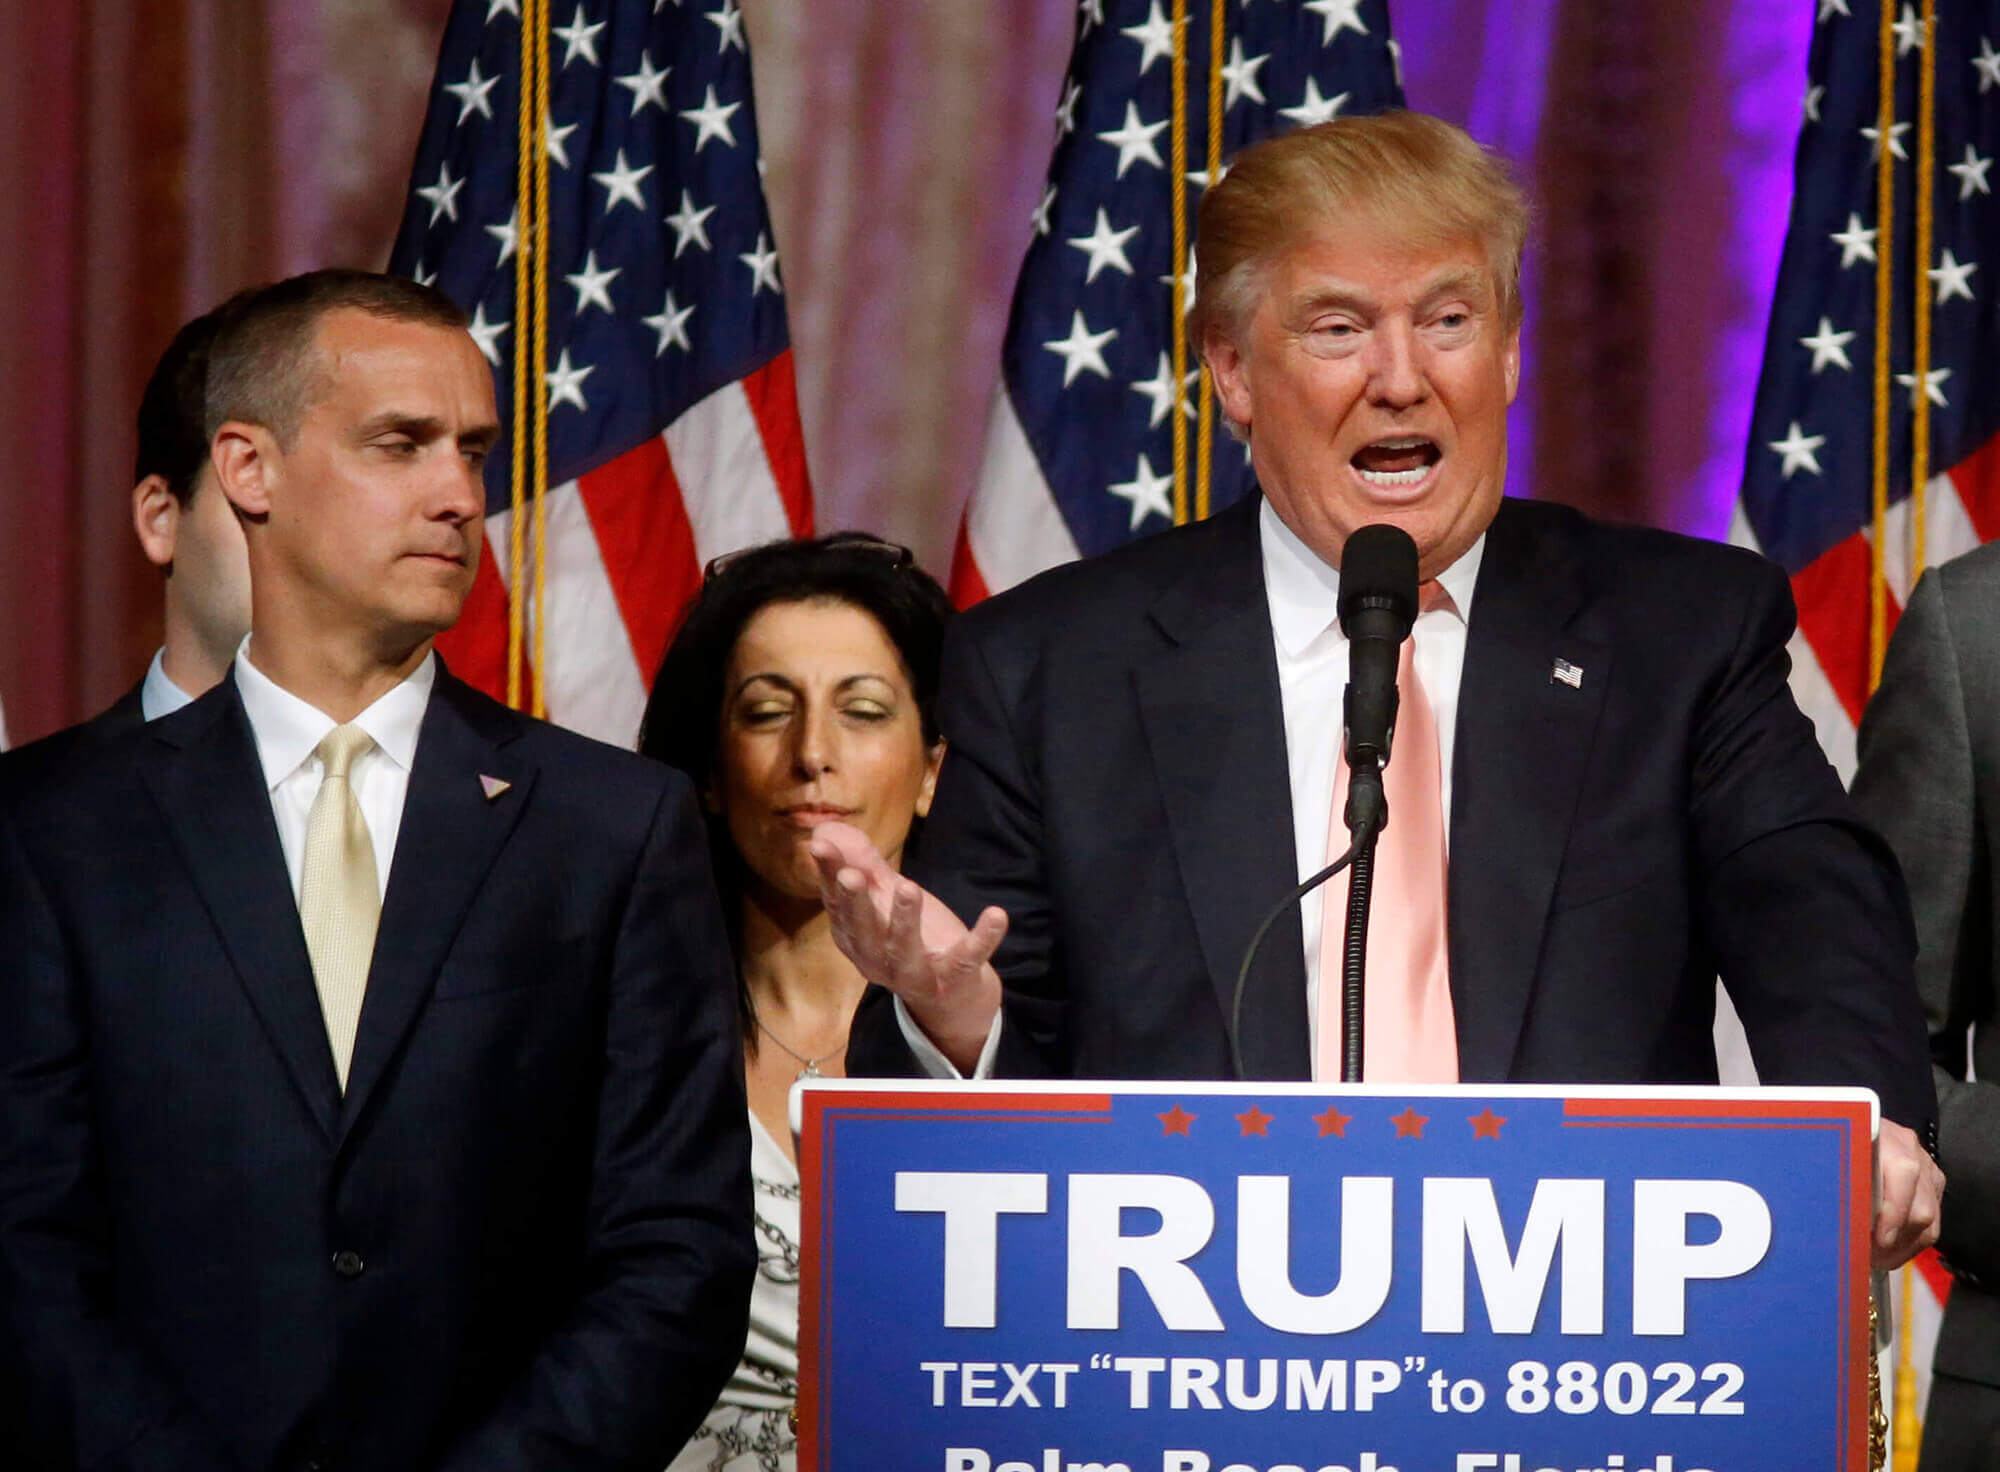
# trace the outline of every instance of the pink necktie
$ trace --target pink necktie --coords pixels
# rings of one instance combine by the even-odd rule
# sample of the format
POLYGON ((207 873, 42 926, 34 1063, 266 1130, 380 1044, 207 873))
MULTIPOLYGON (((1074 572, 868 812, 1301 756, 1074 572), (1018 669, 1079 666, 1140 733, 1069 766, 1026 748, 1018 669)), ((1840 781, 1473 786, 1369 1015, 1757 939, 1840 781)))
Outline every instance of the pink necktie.
MULTIPOLYGON (((1389 820, 1377 844, 1365 977, 1363 1064, 1367 1082, 1456 1083, 1458 1060, 1448 972, 1446 913, 1446 858, 1440 758, 1435 719, 1413 666, 1414 636, 1402 645, 1398 676, 1399 710, 1391 757, 1383 773, 1389 820)), ((1320 947, 1316 1076, 1320 1082, 1338 1082, 1342 1073, 1341 981, 1349 882, 1345 871, 1326 885, 1320 947)), ((1343 815, 1350 780, 1345 753, 1338 757, 1328 836, 1328 861, 1344 854, 1350 839, 1343 815)), ((1422 608, 1452 607, 1449 595, 1434 580, 1421 587, 1422 608)))

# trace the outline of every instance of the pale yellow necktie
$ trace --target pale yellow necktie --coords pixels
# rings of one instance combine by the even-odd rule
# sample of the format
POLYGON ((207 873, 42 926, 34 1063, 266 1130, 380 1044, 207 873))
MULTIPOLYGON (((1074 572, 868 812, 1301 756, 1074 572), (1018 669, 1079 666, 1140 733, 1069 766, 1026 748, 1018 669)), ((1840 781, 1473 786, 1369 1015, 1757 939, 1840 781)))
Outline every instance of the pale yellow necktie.
POLYGON ((303 857, 300 906, 305 938, 340 1085, 345 1091, 380 915, 380 890, 372 837, 350 783, 350 770, 355 759, 374 745, 373 739, 357 725, 336 726, 315 749, 325 771, 309 817, 303 857))

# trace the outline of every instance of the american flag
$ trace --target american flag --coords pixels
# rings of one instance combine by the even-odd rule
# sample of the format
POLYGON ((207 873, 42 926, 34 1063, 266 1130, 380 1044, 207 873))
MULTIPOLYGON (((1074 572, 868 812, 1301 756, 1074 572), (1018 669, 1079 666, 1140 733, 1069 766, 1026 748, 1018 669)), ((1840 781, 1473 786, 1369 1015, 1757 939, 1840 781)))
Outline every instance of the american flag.
MULTIPOLYGON (((1854 771, 1856 730, 1870 687, 1873 417, 1877 315, 1880 8, 1869 0, 1815 0, 1814 31, 1795 168, 1795 192, 1731 539, 1779 560, 1789 572, 1801 622, 1790 646, 1795 694, 1844 780, 1854 771)), ((1991 5, 1938 4, 1935 36, 1927 37, 1916 6, 1891 2, 1896 94, 1889 140, 1896 194, 1889 239, 1893 286, 1890 345, 1889 509, 1884 538, 1887 626, 1891 629, 1918 571, 2000 535, 2000 211, 1991 174, 2000 145, 2000 14, 1991 5), (1924 262, 1915 255, 1921 68, 1929 66, 1935 83, 1931 253, 1924 262), (1927 401, 1931 437, 1922 544, 1916 540, 1911 449, 1917 395, 1927 401), (1920 383, 1914 360, 1914 313, 1918 284, 1930 300, 1930 361, 1920 383)), ((1940 1309, 1951 1280, 1934 1252, 1912 1263, 1912 1354, 1918 1406, 1925 1398, 1940 1309)))
MULTIPOLYGON (((1194 414, 1196 349, 1189 345, 1186 380, 1174 384, 1170 278, 1182 269, 1192 304, 1193 260, 1175 263, 1171 212, 1173 23, 1162 0, 1082 0, 1071 60, 1057 111, 1055 149, 1028 252, 1016 285, 981 475, 960 530, 952 572, 952 596, 965 605, 1062 562, 1104 551, 1174 522, 1172 413, 1194 414)), ((1306 0, 1302 5, 1230 2, 1222 61, 1224 158, 1260 137, 1342 115, 1378 111, 1403 101, 1384 0, 1306 0)), ((1209 6, 1192 5, 1187 48, 1187 237, 1206 177, 1209 6)), ((1219 508, 1249 489, 1253 478, 1241 448, 1219 432, 1213 440, 1211 504, 1219 508)))
MULTIPOLYGON (((551 719, 621 745, 634 740, 652 674, 706 560, 743 545, 811 532, 812 504, 801 437, 781 279, 761 185, 748 49, 738 0, 550 0, 549 110, 540 134, 549 159, 547 613, 545 682, 551 719)), ((510 424, 515 334, 516 170, 522 40, 521 0, 457 0, 448 23, 392 269, 437 285, 474 315, 473 335, 494 368, 503 424, 510 424)), ((503 441, 488 463, 487 555, 459 626, 439 642, 454 671, 497 696, 505 695, 512 449, 503 441)))
MULTIPOLYGON (((1795 170, 1795 193, 1731 539, 1777 559, 1790 573, 1801 622, 1791 647, 1794 690, 1843 778, 1854 771, 1856 726, 1869 690, 1872 437, 1877 241, 1878 7, 1869 0, 1818 0, 1795 170)), ((2000 533, 2000 212, 1991 171, 2000 145, 2000 15, 1991 6, 1939 5, 1936 38, 1927 44, 1915 7, 1903 3, 1893 18, 1897 95, 1889 142, 1897 189, 1890 229, 1894 284, 1889 512, 1884 543, 1890 628, 1921 563, 1934 565, 2000 533), (1920 65, 1933 66, 1936 92, 1932 255, 1920 264, 1914 254, 1920 65), (1914 396, 1928 400, 1931 442, 1923 548, 1914 546, 1911 445, 1914 396), (1913 289, 1919 281, 1930 299, 1932 342, 1924 383, 1917 385, 1913 360, 1913 289)))

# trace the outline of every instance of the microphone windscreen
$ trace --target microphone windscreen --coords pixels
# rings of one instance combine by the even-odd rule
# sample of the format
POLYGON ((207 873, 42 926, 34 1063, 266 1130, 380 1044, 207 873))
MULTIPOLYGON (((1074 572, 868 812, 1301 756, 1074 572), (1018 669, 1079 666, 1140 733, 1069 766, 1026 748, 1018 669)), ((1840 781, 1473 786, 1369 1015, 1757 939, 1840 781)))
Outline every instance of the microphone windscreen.
POLYGON ((1341 557, 1338 612, 1343 631, 1354 637, 1351 621, 1357 612, 1379 610, 1393 619, 1398 641, 1407 634, 1417 614, 1418 552, 1413 539, 1398 526, 1377 523, 1361 527, 1348 537, 1341 557))

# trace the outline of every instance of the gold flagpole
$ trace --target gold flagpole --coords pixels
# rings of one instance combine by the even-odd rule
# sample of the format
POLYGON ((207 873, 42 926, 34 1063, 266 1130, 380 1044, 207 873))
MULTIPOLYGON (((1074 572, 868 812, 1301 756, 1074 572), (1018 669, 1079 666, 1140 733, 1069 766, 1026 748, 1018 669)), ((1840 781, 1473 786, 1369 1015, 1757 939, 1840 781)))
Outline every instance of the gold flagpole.
POLYGON ((1916 274, 1913 285, 1914 332, 1913 337, 1912 512, 1911 582, 1921 573, 1925 561, 1927 484, 1929 477, 1931 419, 1927 380, 1931 365, 1933 297, 1927 275, 1934 254, 1934 199, 1936 156, 1935 0, 1923 0, 1924 43, 1921 49, 1917 169, 1915 189, 1915 238, 1916 274))
POLYGON ((540 141, 534 77, 536 20, 540 11, 540 0, 524 0, 521 33, 521 58, 517 128, 517 192, 515 250, 515 334, 511 438, 510 521, 508 588, 507 704, 520 709, 525 625, 524 579, 526 574, 525 509, 532 418, 527 341, 533 294, 532 239, 534 160, 540 141))
POLYGON ((1185 417, 1180 407, 1188 354, 1184 271, 1188 248, 1187 191, 1187 52, 1188 30, 1187 0, 1173 0, 1172 22, 1174 42, 1171 63, 1171 203, 1173 254, 1170 272, 1171 350, 1172 388, 1170 418, 1172 422, 1174 517, 1176 526, 1189 521, 1189 445, 1185 417))
MULTIPOLYGON (((1915 191, 1913 309, 1910 583, 1912 587, 1925 566, 1927 539, 1927 487, 1929 476, 1931 423, 1929 389, 1931 363, 1933 299, 1928 273, 1934 254, 1936 139, 1936 0, 1923 0, 1915 191)), ((1917 1472, 1922 1435, 1913 1353, 1914 1262, 1899 1270, 1899 1313, 1895 1337, 1892 1452, 1894 1472, 1917 1472)), ((1879 681, 1879 663, 1873 669, 1879 681)))
MULTIPOLYGON (((534 643, 532 713, 538 718, 546 718, 547 630, 546 605, 547 583, 547 324, 549 225, 548 159, 546 146, 534 149, 534 308, 530 367, 533 411, 533 456, 534 574, 532 584, 534 643)), ((535 109, 538 119, 549 116, 549 30, 545 0, 529 0, 538 15, 533 29, 535 109)))
MULTIPOLYGON (((1220 178, 1225 107, 1222 70, 1226 25, 1226 0, 1213 0, 1210 27, 1207 116, 1206 188, 1213 188, 1220 178)), ((1199 383, 1197 427, 1195 519, 1205 519, 1209 516, 1213 449, 1213 384, 1204 363, 1198 365, 1199 383)), ((1176 410, 1178 414, 1180 386, 1176 383, 1176 410)))
POLYGON ((1872 534, 1869 597, 1869 643, 1868 688, 1871 693, 1879 682, 1886 634, 1885 548, 1889 473, 1890 394, 1894 192, 1893 161, 1896 57, 1891 5, 1883 0, 1880 12, 1878 51, 1876 298, 1872 466, 1872 534))

